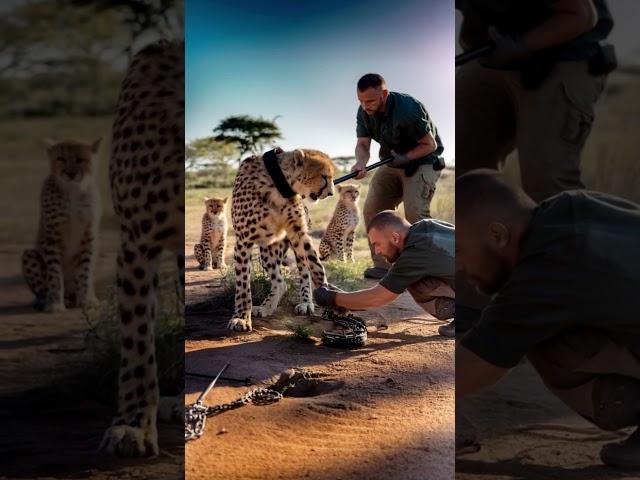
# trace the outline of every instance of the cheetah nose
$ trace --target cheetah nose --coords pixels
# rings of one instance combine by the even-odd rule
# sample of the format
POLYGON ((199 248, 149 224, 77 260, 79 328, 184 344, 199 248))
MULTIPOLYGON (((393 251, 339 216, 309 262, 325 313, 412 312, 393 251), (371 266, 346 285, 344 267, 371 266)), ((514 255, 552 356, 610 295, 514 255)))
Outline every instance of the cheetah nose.
POLYGON ((329 191, 328 194, 328 196, 333 196, 333 192, 331 191, 329 191))

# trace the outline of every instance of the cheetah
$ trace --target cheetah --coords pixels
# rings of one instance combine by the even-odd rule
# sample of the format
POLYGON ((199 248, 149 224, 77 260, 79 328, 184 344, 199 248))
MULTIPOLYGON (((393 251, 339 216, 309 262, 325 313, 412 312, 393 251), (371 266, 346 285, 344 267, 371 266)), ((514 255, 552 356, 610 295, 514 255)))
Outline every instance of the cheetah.
POLYGON ((215 197, 211 198, 204 197, 205 211, 202 218, 202 223, 201 242, 194 245, 194 255, 199 264, 200 270, 211 270, 215 268, 226 268, 225 259, 225 249, 227 225, 227 221, 225 211, 225 206, 228 199, 215 197))
POLYGON ((337 188, 340 198, 337 204, 332 217, 319 246, 320 261, 324 261, 328 259, 333 255, 340 261, 345 261, 345 253, 346 255, 346 260, 353 262, 353 248, 354 232, 358 225, 360 216, 359 208, 357 202, 359 195, 360 185, 348 184, 343 186, 340 184, 337 188))
POLYGON ((242 161, 237 174, 232 195, 232 221, 236 236, 234 257, 235 265, 235 308, 233 316, 227 325, 229 330, 250 331, 252 327, 252 316, 264 317, 273 313, 286 289, 280 270, 289 245, 294 252, 301 282, 300 302, 295 308, 295 314, 312 314, 314 309, 311 293, 311 282, 316 286, 326 284, 325 272, 308 233, 308 221, 302 199, 308 197, 315 201, 333 195, 334 166, 327 154, 314 150, 300 149, 285 152, 278 148, 261 156, 252 156, 242 161), (259 245, 262 263, 271 279, 271 291, 261 306, 252 306, 250 285, 251 269, 251 250, 254 245, 259 245))
POLYGON ((184 43, 161 41, 145 47, 134 56, 122 84, 113 126, 109 172, 112 200, 120 225, 120 243, 117 259, 117 281, 121 344, 121 360, 119 372, 118 410, 112 424, 103 437, 101 448, 110 453, 125 456, 157 455, 158 449, 156 418, 159 400, 154 331, 159 259, 165 250, 174 255, 177 262, 181 301, 184 300, 184 43))
POLYGON ((82 307, 96 301, 93 285, 93 269, 100 215, 100 197, 93 177, 95 158, 101 140, 91 144, 72 140, 59 141, 48 141, 47 152, 50 162, 50 173, 43 182, 40 203, 40 220, 35 249, 26 250, 22 257, 22 268, 27 284, 36 297, 33 307, 50 312, 61 312, 73 307, 82 307))

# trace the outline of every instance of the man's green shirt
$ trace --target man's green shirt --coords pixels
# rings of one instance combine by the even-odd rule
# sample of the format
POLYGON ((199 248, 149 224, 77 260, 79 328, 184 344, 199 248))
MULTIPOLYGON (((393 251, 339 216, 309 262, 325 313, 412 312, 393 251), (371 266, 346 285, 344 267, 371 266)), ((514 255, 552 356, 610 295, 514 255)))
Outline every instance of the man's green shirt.
POLYGON ((409 95, 390 91, 386 101, 385 111, 371 116, 359 107, 357 115, 357 137, 365 137, 373 139, 380 144, 379 159, 389 158, 391 150, 401 153, 406 153, 416 147, 419 140, 429 133, 432 134, 437 144, 437 149, 429 155, 411 162, 416 166, 433 162, 431 157, 437 157, 442 154, 444 147, 435 126, 422 103, 409 95))
POLYGON ((403 250, 397 260, 379 284, 394 293, 399 294, 412 285, 428 277, 434 277, 442 280, 453 287, 455 282, 455 226, 442 221, 430 219, 425 219, 417 222, 410 227, 403 250))
POLYGON ((485 309, 477 324, 461 338, 461 344, 486 361, 501 367, 510 368, 537 345, 569 329, 594 329, 607 335, 615 342, 640 353, 640 206, 622 199, 595 192, 573 191, 559 194, 541 203, 536 210, 523 240, 520 256, 510 278, 485 309))

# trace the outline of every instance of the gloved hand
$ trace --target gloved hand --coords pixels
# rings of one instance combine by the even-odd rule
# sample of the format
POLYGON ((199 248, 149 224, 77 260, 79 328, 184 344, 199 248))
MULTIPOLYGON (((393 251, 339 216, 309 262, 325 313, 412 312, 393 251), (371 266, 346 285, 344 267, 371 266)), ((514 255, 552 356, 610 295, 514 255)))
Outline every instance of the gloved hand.
POLYGON ((391 155, 394 159, 389 165, 392 167, 403 167, 410 163, 412 161, 408 159, 407 154, 399 153, 398 153, 393 150, 391 150, 391 155))
POLYGON ((488 28, 488 33, 494 43, 494 48, 491 54, 481 59, 480 62, 483 66, 498 69, 505 69, 515 62, 528 58, 532 53, 525 44, 523 38, 519 36, 512 36, 501 34, 493 26, 488 28))
POLYGON ((317 288, 313 292, 313 297, 316 304, 323 307, 334 307, 336 306, 335 302, 336 294, 344 291, 330 284, 326 284, 317 288))

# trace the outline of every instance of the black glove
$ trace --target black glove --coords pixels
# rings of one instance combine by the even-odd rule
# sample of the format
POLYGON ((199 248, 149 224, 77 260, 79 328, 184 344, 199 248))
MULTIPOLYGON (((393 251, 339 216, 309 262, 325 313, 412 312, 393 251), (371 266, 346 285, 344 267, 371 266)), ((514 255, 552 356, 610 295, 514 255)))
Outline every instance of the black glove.
POLYGON ((391 150, 391 155, 394 159, 389 165, 396 168, 405 166, 411 162, 412 161, 408 159, 407 154, 399 153, 398 153, 393 150, 391 150))
POLYGON ((480 60, 481 64, 486 67, 498 69, 505 69, 515 62, 527 59, 532 53, 525 44, 523 38, 518 36, 514 36, 504 35, 500 33, 493 26, 488 29, 489 35, 494 43, 494 48, 490 55, 480 60))
POLYGON ((329 284, 316 288, 313 292, 313 298, 317 305, 324 307, 336 307, 335 302, 336 294, 344 291, 330 284, 329 284))

